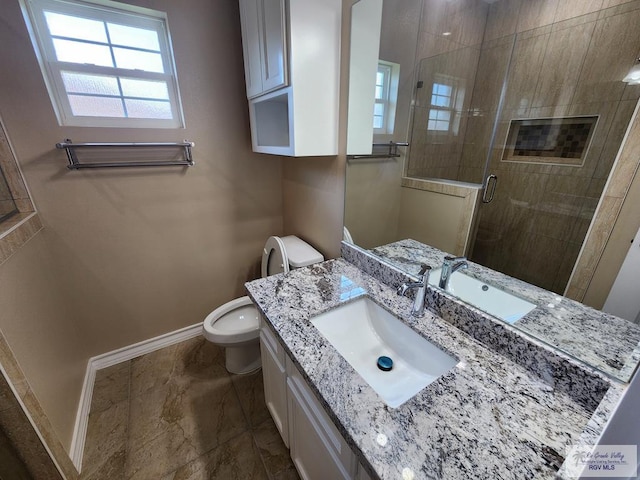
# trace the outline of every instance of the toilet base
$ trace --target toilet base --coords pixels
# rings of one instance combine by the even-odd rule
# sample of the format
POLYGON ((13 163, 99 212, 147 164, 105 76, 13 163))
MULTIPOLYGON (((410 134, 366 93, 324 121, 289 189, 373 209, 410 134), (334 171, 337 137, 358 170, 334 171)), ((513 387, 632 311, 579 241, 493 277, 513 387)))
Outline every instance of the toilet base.
POLYGON ((227 372, 235 374, 248 374, 257 371, 261 366, 261 358, 259 342, 257 338, 256 341, 237 347, 225 347, 225 365, 227 372))

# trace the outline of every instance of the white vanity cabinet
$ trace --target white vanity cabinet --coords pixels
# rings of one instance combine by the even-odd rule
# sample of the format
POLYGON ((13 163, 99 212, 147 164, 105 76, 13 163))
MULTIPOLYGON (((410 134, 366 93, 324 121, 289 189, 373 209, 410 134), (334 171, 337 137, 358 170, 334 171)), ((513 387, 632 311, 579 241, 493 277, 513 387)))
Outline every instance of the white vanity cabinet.
POLYGON ((262 318, 260 335, 265 395, 265 401, 286 445, 290 448, 291 457, 302 480, 332 479, 339 480, 371 480, 364 469, 359 465, 355 456, 306 383, 303 377, 286 353, 262 318))
POLYGON ((287 358, 287 384, 289 427, 289 437, 291 457, 299 473, 303 480, 327 479, 346 480, 355 478, 357 467, 354 455, 315 397, 298 371, 289 358, 287 358))
POLYGON ((265 401, 268 409, 275 423, 286 446, 289 447, 289 433, 288 420, 286 363, 285 359, 286 355, 282 347, 273 334, 264 323, 261 319, 260 343, 264 385, 265 401))
POLYGON ((243 49, 253 151, 288 156, 316 156, 337 155, 339 103, 341 18, 342 0, 240 0, 243 49))

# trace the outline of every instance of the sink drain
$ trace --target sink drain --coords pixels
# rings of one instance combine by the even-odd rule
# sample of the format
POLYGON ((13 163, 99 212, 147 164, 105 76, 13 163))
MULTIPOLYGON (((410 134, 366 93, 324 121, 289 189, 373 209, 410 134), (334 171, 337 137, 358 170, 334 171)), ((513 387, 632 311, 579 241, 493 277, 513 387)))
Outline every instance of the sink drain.
POLYGON ((384 356, 380 356, 377 360, 377 366, 380 370, 385 371, 390 371, 393 367, 393 361, 390 357, 384 356))

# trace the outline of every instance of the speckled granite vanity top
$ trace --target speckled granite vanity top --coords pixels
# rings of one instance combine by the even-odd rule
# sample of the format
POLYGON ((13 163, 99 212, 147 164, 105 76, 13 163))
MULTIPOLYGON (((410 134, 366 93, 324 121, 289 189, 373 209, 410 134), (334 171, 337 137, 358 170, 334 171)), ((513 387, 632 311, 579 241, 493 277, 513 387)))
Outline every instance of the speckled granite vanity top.
MULTIPOLYGON (((626 320, 601 312, 569 299, 469 261, 469 266, 465 274, 482 280, 536 304, 537 308, 515 323, 514 327, 545 342, 606 373, 626 382, 630 380, 640 360, 640 326, 626 320)), ((372 249, 372 253, 404 271, 415 274, 419 271, 421 263, 426 263, 436 268, 440 267, 446 253, 438 249, 411 239, 407 239, 372 249)))
POLYGON ((447 322, 427 312, 421 320, 409 316, 411 300, 398 296, 394 290, 343 259, 337 259, 245 284, 249 294, 365 468, 374 476, 384 479, 420 478, 439 479, 525 479, 554 478, 564 459, 565 445, 594 442, 623 390, 621 386, 589 373, 587 382, 579 376, 569 381, 571 388, 562 390, 553 387, 553 374, 547 378, 495 352, 447 322), (397 409, 389 408, 310 322, 311 317, 366 294, 432 342, 458 359, 458 365, 397 409), (593 382, 601 382, 600 388, 593 388, 593 382))

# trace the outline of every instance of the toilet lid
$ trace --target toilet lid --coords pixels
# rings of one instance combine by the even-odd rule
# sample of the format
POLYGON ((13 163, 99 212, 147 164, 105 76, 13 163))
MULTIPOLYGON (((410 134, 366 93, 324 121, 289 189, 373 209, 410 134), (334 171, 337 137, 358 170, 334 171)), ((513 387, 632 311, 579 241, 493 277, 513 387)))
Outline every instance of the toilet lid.
POLYGON ((271 236, 268 239, 263 250, 261 274, 263 278, 280 273, 289 273, 289 263, 284 244, 280 238, 276 236, 271 236))

